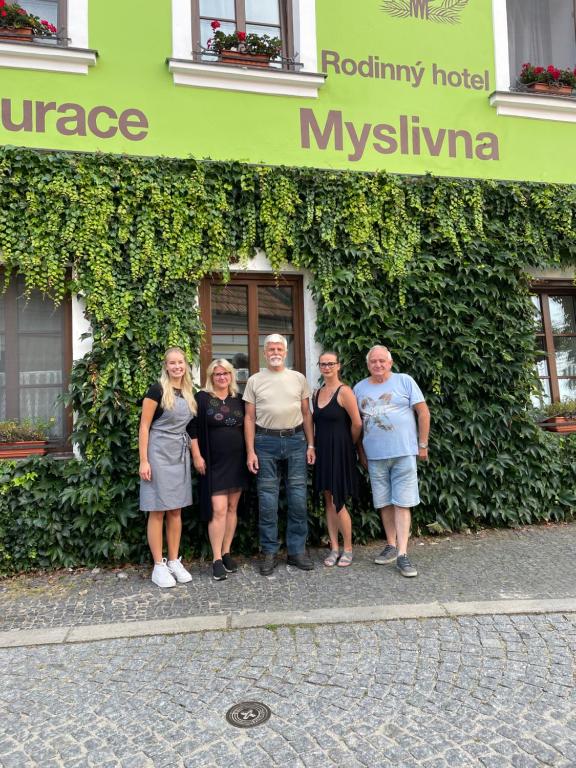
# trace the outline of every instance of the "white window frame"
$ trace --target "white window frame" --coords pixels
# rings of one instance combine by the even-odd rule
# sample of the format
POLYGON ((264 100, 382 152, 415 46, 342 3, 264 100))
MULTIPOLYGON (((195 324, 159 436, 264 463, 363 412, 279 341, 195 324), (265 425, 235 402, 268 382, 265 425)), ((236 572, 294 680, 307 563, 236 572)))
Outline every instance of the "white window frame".
POLYGON ((67 0, 67 24, 68 46, 62 47, 42 42, 26 43, 13 43, 9 41, 0 41, 0 68, 9 68, 45 71, 74 74, 88 74, 89 68, 96 64, 97 52, 88 48, 88 0, 67 0))
POLYGON ((506 0, 492 0, 496 80, 496 91, 490 95, 490 105, 496 108, 498 116, 520 117, 573 123, 576 122, 576 98, 561 96, 511 92, 507 13, 506 0))
POLYGON ((172 55, 167 62, 175 85, 290 96, 317 98, 319 89, 325 82, 325 75, 317 72, 317 56, 315 0, 293 0, 293 20, 294 46, 302 66, 297 72, 234 66, 218 65, 193 61, 192 18, 191 0, 172 0, 172 55))

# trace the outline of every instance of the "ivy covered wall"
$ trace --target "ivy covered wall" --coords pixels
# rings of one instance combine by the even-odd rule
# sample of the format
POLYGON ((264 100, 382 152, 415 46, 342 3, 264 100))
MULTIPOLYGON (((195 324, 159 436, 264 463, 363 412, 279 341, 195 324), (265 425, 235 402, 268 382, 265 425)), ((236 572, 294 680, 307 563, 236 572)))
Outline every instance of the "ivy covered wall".
MULTIPOLYGON (((178 343, 197 361, 202 330, 196 300, 198 281, 210 272, 228 273, 231 263, 246 263, 257 247, 263 248, 278 274, 287 263, 310 271, 318 313, 318 341, 341 352, 350 383, 365 375, 364 352, 376 340, 391 346, 398 369, 411 373, 425 391, 433 416, 430 463, 422 469, 423 502, 414 515, 417 528, 434 522, 450 530, 489 524, 515 524, 570 517, 576 508, 576 440, 541 433, 525 413, 534 379, 533 319, 526 270, 532 266, 576 265, 576 187, 366 174, 221 163, 95 155, 78 156, 9 148, 0 150, 0 248, 7 278, 21 272, 29 289, 40 289, 58 301, 69 291, 83 295, 93 332, 93 351, 74 364, 69 401, 77 414, 74 436, 83 460, 33 459, 0 465, 0 572, 146 556, 143 521, 137 505, 137 402, 156 375, 164 348, 178 343)), ((366 491, 355 517, 355 535, 361 540, 381 531, 366 491)), ((205 535, 192 510, 187 517, 189 547, 198 554, 205 546, 205 535)), ((252 515, 240 529, 238 543, 247 552, 258 546, 252 515)), ((321 512, 312 512, 312 537, 322 531, 321 512)))

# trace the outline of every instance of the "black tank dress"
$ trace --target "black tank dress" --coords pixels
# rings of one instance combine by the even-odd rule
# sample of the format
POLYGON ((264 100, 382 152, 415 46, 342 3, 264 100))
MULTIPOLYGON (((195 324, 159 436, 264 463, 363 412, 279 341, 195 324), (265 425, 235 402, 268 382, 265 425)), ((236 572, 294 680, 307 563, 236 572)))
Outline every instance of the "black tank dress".
POLYGON ((206 462, 206 474, 198 476, 200 495, 200 503, 201 519, 210 520, 212 516, 211 498, 215 493, 248 488, 249 474, 246 464, 246 454, 243 430, 244 412, 244 403, 240 395, 227 397, 224 401, 205 391, 200 391, 195 395, 198 406, 197 414, 188 425, 187 431, 192 439, 198 439, 200 451, 206 462))
POLYGON ((356 454, 350 431, 351 421, 347 411, 337 402, 339 387, 325 406, 320 408, 318 404, 319 389, 315 394, 313 400, 313 418, 315 429, 316 461, 314 469, 314 488, 316 492, 331 491, 337 512, 344 506, 348 498, 357 498, 359 481, 356 454))

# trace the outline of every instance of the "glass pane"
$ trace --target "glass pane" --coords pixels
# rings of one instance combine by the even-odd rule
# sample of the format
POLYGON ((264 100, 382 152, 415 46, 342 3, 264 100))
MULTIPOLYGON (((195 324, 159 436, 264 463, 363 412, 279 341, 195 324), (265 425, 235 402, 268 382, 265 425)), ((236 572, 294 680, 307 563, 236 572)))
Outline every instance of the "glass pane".
POLYGON ((63 437, 64 433, 64 415, 63 408, 55 405, 56 397, 63 391, 58 387, 46 387, 44 388, 25 388, 20 390, 20 420, 26 420, 48 422, 51 418, 55 418, 55 423, 50 432, 50 438, 63 437))
POLYGON ((214 333, 220 333, 224 331, 246 333, 248 329, 248 311, 247 290, 246 286, 211 286, 212 319, 212 329, 214 333))
POLYGON ((293 292, 292 287, 258 286, 258 309, 259 323, 258 330, 265 335, 272 333, 283 333, 293 332, 293 292))
POLYGON ((543 332, 543 322, 540 297, 536 295, 533 295, 530 297, 534 308, 534 316, 535 328, 536 332, 543 332))
POLYGON ((56 331, 61 333, 62 329, 62 305, 56 307, 52 300, 44 297, 39 291, 32 291, 29 301, 23 293, 24 288, 23 281, 19 278, 17 284, 17 290, 18 294, 17 303, 17 319, 19 331, 34 331, 45 332, 56 331))
POLYGON ((20 3, 29 13, 37 16, 42 20, 46 20, 58 27, 58 0, 26 0, 26 3, 20 3))
POLYGON ((250 374, 249 367, 248 335, 218 335, 212 337, 212 355, 213 359, 222 358, 226 359, 235 367, 237 380, 240 391, 243 392, 245 384, 250 374))
MULTIPOLYGON (((200 43, 202 47, 206 48, 207 46, 208 40, 212 38, 214 33, 210 25, 212 20, 212 19, 208 20, 201 20, 200 24, 201 38, 200 43)), ((235 24, 231 22, 221 22, 220 30, 226 34, 229 34, 235 31, 235 24)), ((198 41, 193 41, 193 46, 196 51, 197 49, 198 41)))
POLYGON ((574 30, 574 9, 573 0, 507 0, 508 32, 510 60, 510 77, 512 85, 516 84, 523 62, 530 62, 534 65, 546 66, 551 63, 560 68, 572 68, 576 59, 576 44, 574 30))
POLYGON ((279 27, 271 26, 266 26, 254 24, 247 24, 246 29, 247 33, 255 33, 259 35, 267 35, 272 38, 276 37, 281 38, 280 29, 279 27))
POLYGON ((235 15, 234 0, 200 0, 199 6, 200 10, 200 16, 208 17, 212 20, 216 19, 220 20, 224 18, 227 19, 235 19, 235 15))
POLYGON ((532 405, 536 408, 541 408, 547 404, 551 402, 551 398, 550 383, 549 379, 540 379, 539 382, 540 388, 540 392, 531 395, 531 399, 532 405))
POLYGON ((280 25, 280 17, 279 4, 278 0, 246 0, 245 6, 246 14, 245 12, 246 20, 252 22, 258 22, 262 24, 267 24, 280 25))
POLYGON ((58 337, 46 336, 19 336, 19 379, 20 385, 30 385, 61 384, 63 363, 62 339, 58 337))
POLYGON ((558 379, 560 398, 562 401, 567 400, 572 400, 576 399, 576 378, 571 379, 558 379))
MULTIPOLYGON (((288 352, 285 361, 285 366, 288 368, 293 368, 294 364, 294 340, 292 336, 287 336, 288 348, 288 352)), ((266 361, 264 357, 263 350, 264 340, 267 334, 259 336, 259 356, 260 370, 266 369, 266 361)))
POLYGON ((576 337, 554 337, 554 343, 556 359, 557 376, 576 376, 576 337))
POLYGON ((566 334, 567 333, 576 333, 576 297, 572 296, 549 296, 549 304, 552 329, 554 333, 566 334))
POLYGON ((542 337, 537 337, 536 341, 538 350, 536 360, 536 366, 539 377, 549 377, 548 358, 545 347, 545 339, 542 337))

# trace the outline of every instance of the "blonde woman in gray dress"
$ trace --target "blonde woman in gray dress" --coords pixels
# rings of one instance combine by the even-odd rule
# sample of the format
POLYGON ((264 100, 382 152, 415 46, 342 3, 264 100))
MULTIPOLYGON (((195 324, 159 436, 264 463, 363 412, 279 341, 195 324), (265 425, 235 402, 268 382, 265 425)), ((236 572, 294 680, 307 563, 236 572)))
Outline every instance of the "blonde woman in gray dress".
POLYGON ((183 351, 176 346, 166 350, 160 381, 151 386, 143 400, 139 432, 140 474, 140 510, 148 512, 147 536, 154 563, 151 580, 160 587, 170 587, 191 581, 191 574, 184 568, 178 555, 182 528, 181 510, 192 503, 190 440, 185 428, 196 413, 196 403, 193 392, 190 369, 183 351), (167 559, 163 557, 163 535, 164 519, 166 524, 167 559))

